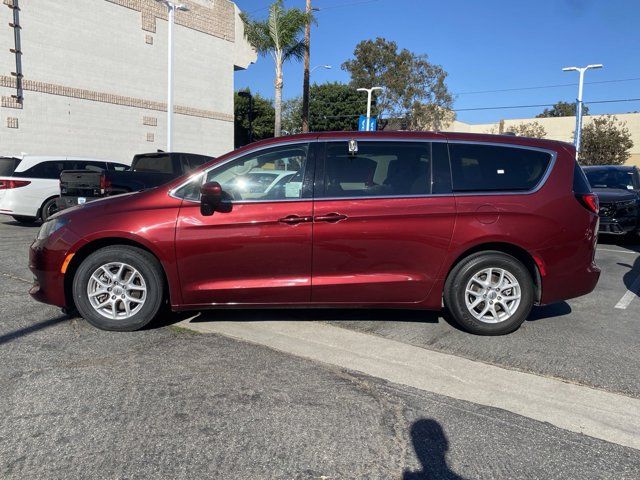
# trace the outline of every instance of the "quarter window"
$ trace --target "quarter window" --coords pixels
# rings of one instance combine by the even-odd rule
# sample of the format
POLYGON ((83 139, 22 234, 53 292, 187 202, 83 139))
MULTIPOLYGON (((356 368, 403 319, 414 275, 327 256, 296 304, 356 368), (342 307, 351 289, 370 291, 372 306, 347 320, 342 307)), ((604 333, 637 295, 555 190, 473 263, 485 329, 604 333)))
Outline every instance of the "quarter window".
POLYGON ((344 197, 409 196, 431 194, 431 143, 389 142, 358 142, 358 152, 354 155, 349 153, 347 142, 327 143, 327 149, 324 176, 324 189, 323 196, 327 198, 344 197))
POLYGON ((460 144, 452 143, 450 148, 453 188, 455 192, 493 191, 528 191, 536 187, 543 177, 551 161, 551 155, 545 152, 516 147, 470 144, 460 144))

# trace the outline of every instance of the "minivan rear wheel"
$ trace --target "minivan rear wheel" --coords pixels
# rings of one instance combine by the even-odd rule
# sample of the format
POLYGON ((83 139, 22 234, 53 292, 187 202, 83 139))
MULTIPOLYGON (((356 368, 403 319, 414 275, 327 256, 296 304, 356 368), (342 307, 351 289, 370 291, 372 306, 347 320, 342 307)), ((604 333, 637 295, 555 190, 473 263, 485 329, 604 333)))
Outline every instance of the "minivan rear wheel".
POLYGON ((43 222, 47 221, 49 217, 50 217, 59 211, 57 204, 57 197, 53 197, 45 201, 42 206, 40 210, 40 217, 43 222))
POLYGON ((113 331, 131 331, 140 329, 153 320, 162 305, 164 284, 161 268, 156 258, 148 252, 139 248, 128 246, 111 246, 100 249, 89 255, 79 266, 73 281, 73 298, 80 315, 97 328, 113 331))
POLYGON ((480 335, 501 335, 515 331, 526 319, 530 312, 534 301, 534 285, 530 274, 526 267, 517 259, 504 253, 495 251, 488 251, 474 254, 464 259, 451 271, 445 285, 444 297, 445 305, 456 323, 466 331, 480 335))

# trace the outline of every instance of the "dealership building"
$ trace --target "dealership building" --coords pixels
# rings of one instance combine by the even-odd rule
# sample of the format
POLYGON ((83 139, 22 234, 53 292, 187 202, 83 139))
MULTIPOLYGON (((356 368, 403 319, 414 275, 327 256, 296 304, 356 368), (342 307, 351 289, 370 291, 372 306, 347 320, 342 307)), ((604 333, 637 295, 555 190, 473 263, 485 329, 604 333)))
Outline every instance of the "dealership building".
MULTIPOLYGON (((86 156, 124 161, 138 153, 166 149, 166 120, 168 24, 167 7, 154 0, 0 0, 0 155, 39 154, 86 156)), ((180 0, 189 10, 176 12, 174 35, 174 150, 217 156, 234 148, 234 71, 246 68, 256 60, 256 54, 244 38, 243 25, 236 4, 227 0, 180 0)))

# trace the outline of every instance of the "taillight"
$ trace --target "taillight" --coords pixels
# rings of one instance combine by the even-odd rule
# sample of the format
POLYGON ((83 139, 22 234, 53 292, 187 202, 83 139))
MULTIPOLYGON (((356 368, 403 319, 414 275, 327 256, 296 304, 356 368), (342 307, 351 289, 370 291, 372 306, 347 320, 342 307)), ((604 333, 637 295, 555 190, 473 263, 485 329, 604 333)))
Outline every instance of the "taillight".
POLYGON ((4 179, 6 180, 0 180, 0 190, 9 189, 11 189, 23 187, 28 185, 32 182, 28 181, 20 180, 10 180, 4 179))
POLYGON ((594 213, 598 215, 599 209, 599 200, 596 194, 590 193, 584 194, 576 194, 577 199, 585 208, 594 213))
POLYGON ((100 176, 100 190, 101 194, 105 194, 106 193, 110 190, 111 186, 111 182, 108 178, 107 180, 105 173, 100 176))

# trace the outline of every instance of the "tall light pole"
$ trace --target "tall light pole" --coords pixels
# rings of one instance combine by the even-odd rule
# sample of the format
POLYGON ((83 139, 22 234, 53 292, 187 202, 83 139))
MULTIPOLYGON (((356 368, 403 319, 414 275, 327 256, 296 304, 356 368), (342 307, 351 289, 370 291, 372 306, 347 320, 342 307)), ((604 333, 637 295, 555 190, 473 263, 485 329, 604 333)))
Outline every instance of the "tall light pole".
POLYGON ((168 0, 156 0, 156 1, 165 5, 168 10, 168 56, 167 75, 168 79, 167 106, 167 151, 171 152, 173 148, 173 112, 174 108, 173 91, 173 34, 175 14, 175 10, 184 11, 188 11, 188 8, 184 5, 168 0))
POLYGON ((366 88, 358 88, 357 91, 366 92, 367 92, 368 96, 367 103, 367 130, 369 129, 371 114, 372 93, 375 91, 379 90, 383 90, 383 87, 373 87, 368 89, 366 88))
POLYGON ((578 158, 580 149, 581 141, 582 120, 583 112, 583 88, 585 72, 590 69, 598 69, 603 68, 603 64, 591 64, 584 67, 566 67, 561 70, 566 71, 575 71, 579 72, 579 81, 578 96, 576 102, 576 123, 574 139, 574 143, 576 150, 576 158, 578 158))

